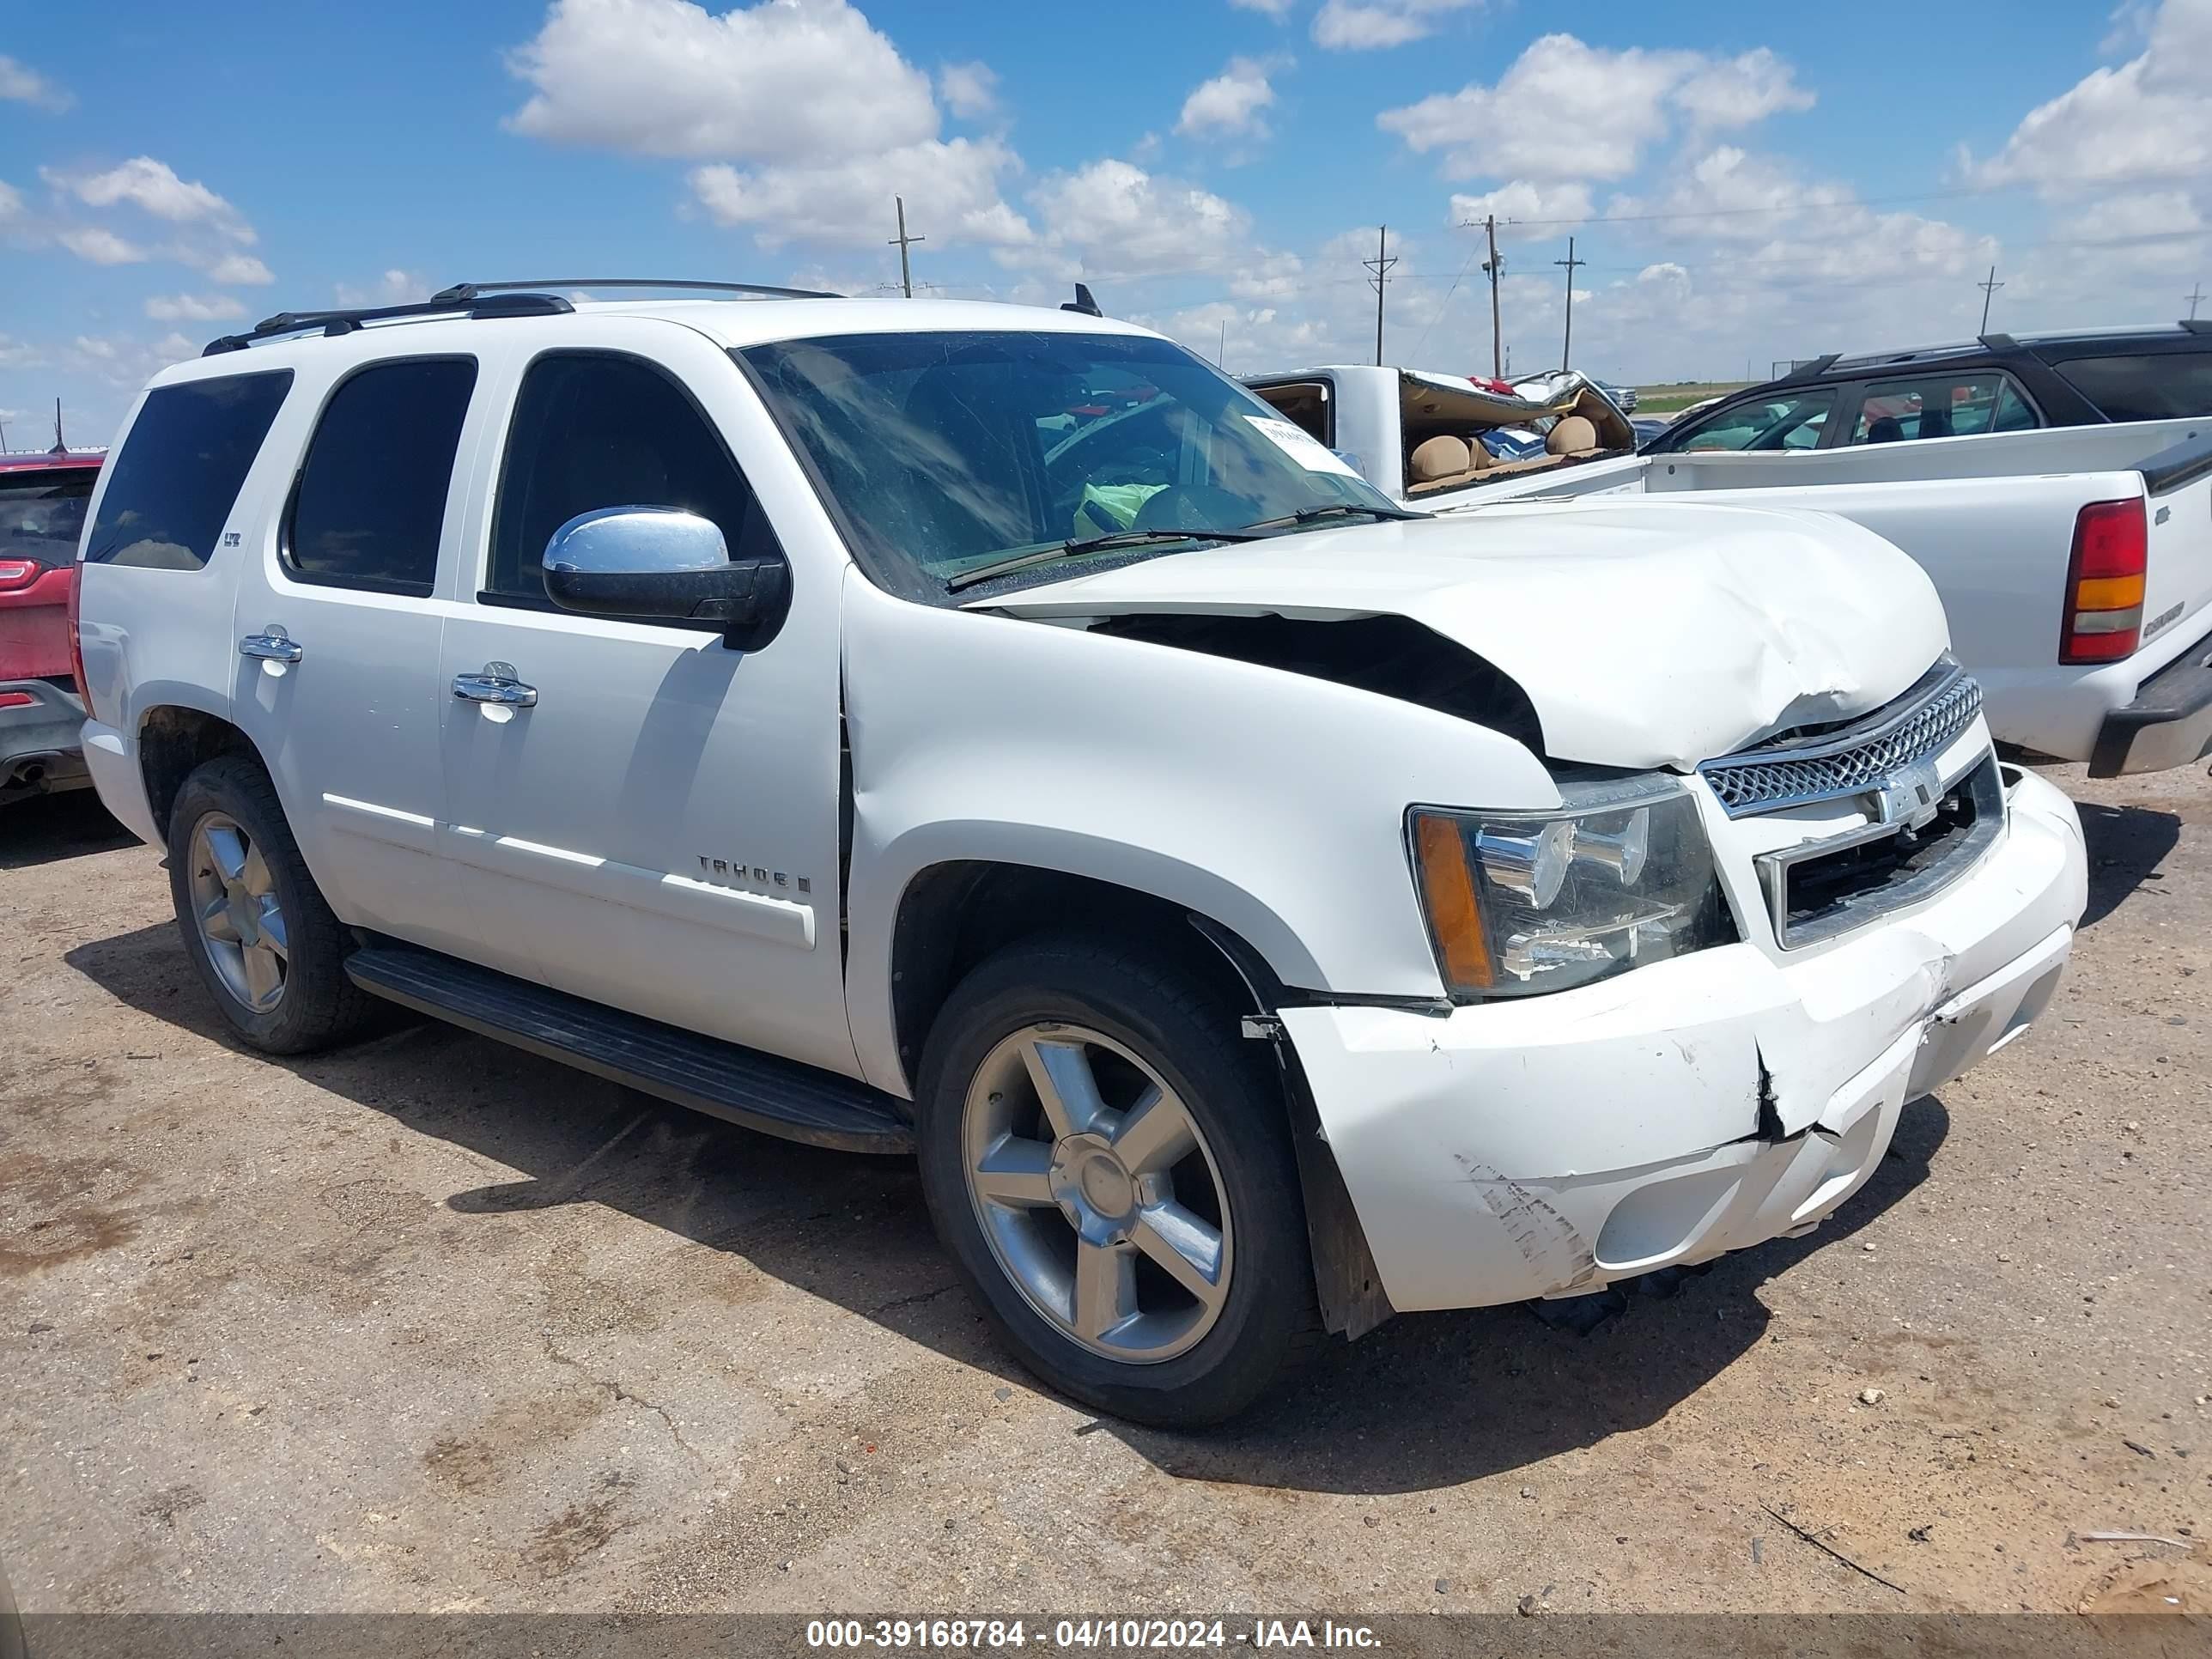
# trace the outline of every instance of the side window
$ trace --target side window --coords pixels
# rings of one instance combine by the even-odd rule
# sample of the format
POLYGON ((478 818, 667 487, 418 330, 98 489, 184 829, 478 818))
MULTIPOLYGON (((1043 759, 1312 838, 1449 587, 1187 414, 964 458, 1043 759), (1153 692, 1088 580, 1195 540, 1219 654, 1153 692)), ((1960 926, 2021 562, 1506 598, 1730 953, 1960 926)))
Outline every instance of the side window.
POLYGON ((1833 389, 1822 389, 1752 400, 1714 411, 1694 430, 1666 447, 1681 452, 1802 450, 1816 447, 1837 397, 1833 389))
POLYGON ((641 359, 606 353, 565 353, 538 357, 525 374, 507 443, 495 504, 486 593, 494 597, 544 604, 542 555, 551 536, 569 520, 594 509, 634 506, 671 507, 697 514, 719 526, 732 557, 765 554, 773 549, 772 532, 719 434, 682 386, 641 359))
POLYGON ((183 382, 150 392, 116 457, 84 554, 87 562, 188 570, 204 567, 211 556, 246 475, 293 381, 289 369, 183 382))
POLYGON ((281 544, 287 570, 301 581, 426 597, 432 590, 458 441, 477 374, 474 359, 447 358, 383 363, 355 372, 334 391, 310 440, 281 544))
POLYGON ((1984 370, 1874 383, 1867 387, 1850 442, 1856 445, 1982 434, 1990 430, 2002 392, 2011 390, 2004 377, 1995 371, 1984 370))
POLYGON ((2131 356, 2083 358, 2056 363, 2052 368, 2113 422, 2212 416, 2212 352, 2170 351, 2131 356))
POLYGON ((2003 382, 1998 396, 1994 419, 1990 429, 1996 432, 2006 432, 2034 429, 2041 424, 2039 416, 2008 378, 2003 382))

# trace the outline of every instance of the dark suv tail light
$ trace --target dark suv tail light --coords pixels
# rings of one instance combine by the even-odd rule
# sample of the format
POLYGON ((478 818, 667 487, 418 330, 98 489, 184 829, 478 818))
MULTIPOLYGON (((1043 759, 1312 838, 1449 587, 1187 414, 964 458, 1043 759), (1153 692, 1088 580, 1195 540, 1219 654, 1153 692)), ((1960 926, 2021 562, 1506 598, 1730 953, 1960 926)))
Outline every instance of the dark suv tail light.
POLYGON ((2147 527, 2143 501, 2140 498, 2085 504, 2077 515, 2067 579, 2059 661, 2069 665, 2115 661, 2131 655, 2140 646, 2147 573, 2147 527))
POLYGON ((70 662, 78 696, 83 703, 88 718, 97 719, 89 692, 82 648, 80 612, 85 567, 80 564, 70 568, 70 582, 66 610, 70 662))

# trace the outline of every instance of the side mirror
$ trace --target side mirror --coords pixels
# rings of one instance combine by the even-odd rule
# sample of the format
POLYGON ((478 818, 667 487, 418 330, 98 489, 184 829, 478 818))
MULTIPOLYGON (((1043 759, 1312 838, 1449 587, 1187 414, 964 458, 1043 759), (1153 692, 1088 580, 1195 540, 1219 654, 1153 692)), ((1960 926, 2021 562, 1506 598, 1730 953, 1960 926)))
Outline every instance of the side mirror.
POLYGON ((557 529, 548 543, 542 562, 547 594, 560 608, 586 615, 681 623, 740 637, 780 618, 788 586, 787 564, 780 555, 732 560, 720 527, 696 514, 670 507, 639 505, 600 509, 578 515, 557 529))

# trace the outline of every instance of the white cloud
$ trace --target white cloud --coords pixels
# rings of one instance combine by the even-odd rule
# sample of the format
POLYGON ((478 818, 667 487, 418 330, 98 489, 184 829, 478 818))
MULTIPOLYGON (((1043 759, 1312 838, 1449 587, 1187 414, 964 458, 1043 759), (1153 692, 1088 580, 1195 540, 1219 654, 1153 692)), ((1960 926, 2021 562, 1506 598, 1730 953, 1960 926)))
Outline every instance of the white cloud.
POLYGON ((1996 155, 1977 167, 1968 160, 1969 175, 1985 184, 2033 184, 2048 193, 2069 193, 2134 181, 2197 177, 2212 165, 2212 0, 2166 0, 2148 24, 2148 45, 2140 55, 2117 67, 2098 68, 2068 91, 2029 112, 1996 155))
POLYGON ((694 198, 717 224, 752 228, 758 245, 773 249, 793 240, 854 246, 881 244, 892 234, 891 198, 905 197, 909 233, 927 237, 940 249, 956 241, 1001 248, 1024 246, 1034 238, 1030 226, 1000 196, 999 176, 1020 164, 1011 150, 997 139, 957 137, 945 142, 933 138, 862 157, 813 165, 782 165, 750 171, 723 164, 695 168, 690 180, 694 198))
POLYGON ((978 61, 944 64, 938 73, 939 94, 955 116, 966 120, 981 119, 996 111, 999 76, 986 64, 978 61))
POLYGON ((183 293, 173 295, 152 295, 144 301, 143 311, 149 319, 160 321, 187 321, 200 322, 234 319, 246 315, 246 307, 233 296, 218 295, 203 296, 183 293))
POLYGON ((1304 264, 1295 253, 1279 252, 1259 255, 1240 267, 1230 281, 1232 296, 1245 301, 1280 300, 1297 295, 1304 264))
POLYGON ((50 112, 62 112, 71 107, 75 101, 71 94, 19 60, 0 53, 0 100, 18 101, 50 112))
POLYGON ((1047 261, 1059 275, 1091 279, 1218 269, 1243 254, 1250 242, 1251 218, 1244 210, 1194 184, 1159 178, 1127 161, 1107 159, 1042 179, 1031 198, 1042 222, 1043 243, 1058 256, 1047 261))
POLYGON ((20 216, 21 212, 21 198, 19 191, 3 181, 0 181, 0 222, 5 222, 20 216))
POLYGON ((1450 199, 1451 217, 1455 225, 1473 224, 1495 214, 1502 233, 1512 227, 1516 240, 1562 234, 1591 217, 1594 211, 1590 185, 1579 182, 1541 183, 1517 179, 1481 194, 1454 193, 1450 199))
POLYGON ((1793 67, 1769 49, 1761 46, 1729 59, 1709 61, 1687 76, 1675 91, 1674 100, 1696 126, 1719 131, 1752 125, 1776 113, 1803 112, 1815 105, 1814 94, 1796 84, 1793 67))
POLYGON ((145 249, 101 227, 72 227, 56 233, 56 241, 78 258, 95 264, 110 265, 144 262, 149 256, 145 249))
POLYGON ((104 209, 127 203, 155 217, 176 224, 207 224, 233 240, 252 244, 256 235, 231 204, 200 182, 182 180, 168 165, 143 155, 100 173, 70 174, 47 168, 41 172, 49 183, 72 194, 87 205, 104 209))
POLYGON ((191 249, 173 250, 173 258, 200 269, 211 280, 222 284, 258 286, 269 284, 276 280, 268 267, 258 258, 234 252, 210 258, 191 249))
POLYGON ((535 89, 507 125, 525 136, 640 154, 709 161, 781 161, 808 168, 919 144, 937 136, 939 118, 927 76, 903 59, 890 40, 843 0, 771 0, 716 15, 686 0, 555 0, 537 37, 508 55, 508 68, 535 89))
POLYGON ((1422 39, 1435 32, 1448 15, 1478 5, 1480 0, 1325 0, 1314 19, 1310 33, 1316 43, 1327 49, 1346 51, 1374 50, 1398 46, 1422 39))
POLYGON ((335 304, 345 308, 368 308, 425 301, 434 290, 434 283, 422 273, 398 268, 388 268, 372 282, 358 284, 342 282, 333 285, 335 304))
POLYGON ((1278 20, 1283 19, 1292 8, 1296 0, 1229 0, 1233 8, 1257 12, 1278 20))
POLYGON ((1763 49, 1724 60, 1691 52, 1595 48, 1571 35, 1554 33, 1533 42, 1493 87, 1472 82, 1455 93, 1436 94, 1378 116, 1378 126, 1399 135, 1418 153, 1442 150, 1446 176, 1516 178, 1534 180, 1622 178, 1637 170, 1647 150, 1679 123, 1709 131, 1747 125, 1780 110, 1806 108, 1811 97, 1795 88, 1790 66, 1763 49))
POLYGON ((1202 83, 1190 93, 1183 103, 1176 131, 1185 136, 1267 137, 1268 130, 1262 112, 1275 102, 1269 66, 1251 58, 1232 57, 1223 73, 1202 83))

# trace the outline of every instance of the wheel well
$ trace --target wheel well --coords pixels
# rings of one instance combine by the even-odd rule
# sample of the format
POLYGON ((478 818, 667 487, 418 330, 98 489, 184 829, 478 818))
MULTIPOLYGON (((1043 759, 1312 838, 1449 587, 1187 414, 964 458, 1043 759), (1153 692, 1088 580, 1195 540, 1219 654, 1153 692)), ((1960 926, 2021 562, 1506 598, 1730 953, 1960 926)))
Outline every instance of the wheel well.
MULTIPOLYGON (((902 1065, 915 1078, 929 1030, 959 979, 990 954, 1022 938, 1045 933, 1084 932, 1153 947, 1183 967, 1218 996, 1224 1007, 1263 1015, 1285 1006, 1291 995, 1261 956, 1233 931, 1184 907, 1138 890, 1039 867, 961 860, 933 866, 918 874, 902 897, 893 931, 892 997, 902 1065)), ((1328 1331, 1357 1338, 1392 1312, 1358 1212, 1321 1130, 1317 1110, 1294 1051, 1278 1030, 1272 1050, 1281 1073, 1285 1106, 1301 1174, 1316 1289, 1328 1331)))
POLYGON ((1273 987, 1273 977, 1258 954, 1231 931, 1170 901, 1115 884, 1043 868, 984 861, 957 861, 925 869, 909 884, 901 901, 893 932, 893 1011, 902 1062, 910 1077, 917 1072, 928 1032, 955 985, 986 957, 1021 939, 1047 933, 1087 933, 1155 947, 1189 971, 1230 1007, 1266 1012, 1253 988, 1273 987))
POLYGON ((198 767, 226 755, 242 754, 261 763, 258 751, 243 730, 216 715, 190 708, 167 706, 150 710, 141 722, 139 735, 140 763, 155 825, 166 835, 171 811, 184 781, 198 767))

